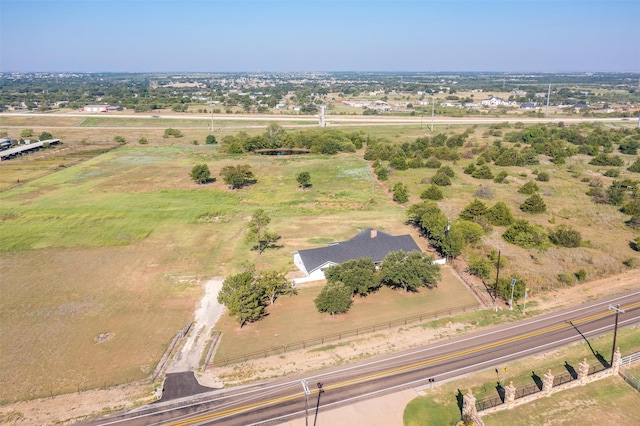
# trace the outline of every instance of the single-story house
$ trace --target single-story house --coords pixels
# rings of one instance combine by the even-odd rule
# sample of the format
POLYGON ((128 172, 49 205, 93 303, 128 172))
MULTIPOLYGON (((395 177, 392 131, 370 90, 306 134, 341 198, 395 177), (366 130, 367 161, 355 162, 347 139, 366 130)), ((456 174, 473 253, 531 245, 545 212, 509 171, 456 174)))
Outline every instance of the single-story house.
POLYGON ((537 103, 531 102, 525 102, 520 105, 520 109, 525 110, 535 110, 538 108, 537 103))
POLYGON ((368 229, 344 242, 331 243, 327 246, 313 249, 301 250, 294 252, 294 265, 304 273, 306 278, 294 280, 298 282, 321 280, 325 279, 324 271, 330 267, 348 261, 368 257, 376 264, 380 263, 390 252, 401 250, 405 252, 422 251, 410 235, 393 236, 375 229, 368 229))

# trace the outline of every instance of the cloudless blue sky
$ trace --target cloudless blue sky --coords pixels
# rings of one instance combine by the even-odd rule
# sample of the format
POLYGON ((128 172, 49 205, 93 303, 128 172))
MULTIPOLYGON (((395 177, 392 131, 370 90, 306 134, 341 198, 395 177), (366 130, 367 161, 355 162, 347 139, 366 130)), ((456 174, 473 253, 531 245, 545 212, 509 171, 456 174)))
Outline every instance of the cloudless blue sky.
POLYGON ((157 72, 195 71, 491 71, 640 71, 640 0, 446 0, 296 0, 0 0, 0 71, 157 72))

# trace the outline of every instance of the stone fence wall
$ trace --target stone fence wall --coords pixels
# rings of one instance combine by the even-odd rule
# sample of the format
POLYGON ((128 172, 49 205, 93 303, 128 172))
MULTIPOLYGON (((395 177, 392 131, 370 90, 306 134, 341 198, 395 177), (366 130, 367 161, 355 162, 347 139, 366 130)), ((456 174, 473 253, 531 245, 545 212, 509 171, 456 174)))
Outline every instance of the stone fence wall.
POLYGON ((618 347, 614 354, 612 367, 608 368, 600 366, 589 366, 585 358, 578 366, 575 377, 567 373, 555 377, 550 370, 542 377, 542 384, 541 388, 536 384, 516 389, 512 382, 504 388, 504 399, 497 397, 478 401, 473 396, 471 389, 464 395, 462 412, 463 418, 473 419, 478 425, 482 425, 481 416, 516 407, 541 398, 547 397, 557 392, 576 387, 607 377, 620 374, 621 355, 618 347))

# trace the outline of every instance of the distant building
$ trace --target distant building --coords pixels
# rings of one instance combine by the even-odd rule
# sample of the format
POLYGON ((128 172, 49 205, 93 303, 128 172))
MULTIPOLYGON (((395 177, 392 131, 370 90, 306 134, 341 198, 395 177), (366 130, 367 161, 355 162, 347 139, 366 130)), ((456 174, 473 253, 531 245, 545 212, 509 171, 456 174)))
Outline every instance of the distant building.
POLYGON ((482 106, 486 107, 490 107, 507 106, 511 107, 516 105, 516 103, 512 101, 508 101, 496 96, 491 96, 490 98, 482 100, 481 102, 482 106))
POLYGON ((525 102, 520 105, 520 109, 525 110, 536 110, 538 107, 537 103, 531 102, 525 102))
POLYGON ((83 112, 99 113, 103 112, 107 112, 107 109, 108 105, 88 105, 83 108, 83 112))
POLYGON ((572 106, 572 107, 575 113, 579 113, 582 110, 586 108, 589 108, 589 105, 584 103, 577 103, 572 106))
POLYGON ((110 111, 118 111, 122 110, 122 107, 118 106, 109 105, 103 104, 105 105, 88 105, 83 108, 84 113, 85 112, 96 113, 102 113, 110 111))

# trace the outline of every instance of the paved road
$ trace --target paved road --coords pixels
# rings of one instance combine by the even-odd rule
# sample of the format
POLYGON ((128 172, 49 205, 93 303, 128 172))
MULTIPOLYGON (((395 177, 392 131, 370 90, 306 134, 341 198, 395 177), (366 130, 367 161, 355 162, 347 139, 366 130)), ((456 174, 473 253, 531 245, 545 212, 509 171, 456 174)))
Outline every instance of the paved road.
MULTIPOLYGON (((501 365, 509 361, 553 349, 571 342, 612 331, 614 314, 608 307, 619 303, 627 313, 620 315, 620 327, 640 323, 640 291, 534 318, 514 324, 497 327, 436 344, 348 366, 338 367, 306 376, 310 387, 309 408, 311 417, 318 410, 350 403, 356 400, 427 384, 430 378, 441 381, 486 368, 501 365), (322 393, 318 387, 318 383, 322 384, 322 393)), ((168 424, 184 425, 203 424, 237 425, 258 424, 275 419, 283 421, 289 418, 304 416, 305 398, 300 381, 302 377, 270 381, 246 387, 231 388, 200 396, 173 406, 157 404, 153 407, 104 419, 96 423, 104 425, 125 423, 137 425, 168 424)), ((610 353, 601 354, 604 361, 609 361, 610 353)))
MULTIPOLYGON (((394 125, 419 124, 428 128, 432 122, 437 125, 448 124, 480 124, 511 123, 538 123, 561 122, 568 123, 591 122, 622 122, 632 124, 638 123, 638 118, 629 118, 555 117, 532 118, 514 115, 494 117, 439 117, 401 116, 366 116, 328 115, 324 119, 330 125, 394 125)), ((160 119, 191 120, 203 120, 203 127, 207 127, 212 120, 212 116, 202 115, 177 114, 163 115, 157 118, 144 114, 131 114, 109 113, 97 114, 68 112, 70 113, 0 113, 0 116, 62 117, 69 118, 97 117, 109 119, 130 118, 156 120, 160 119)), ((214 126, 231 121, 242 121, 265 122, 264 126, 249 126, 252 127, 265 127, 272 122, 302 122, 315 121, 319 118, 314 115, 275 115, 253 114, 219 114, 213 116, 214 126)), ((112 129, 136 129, 136 127, 126 126, 105 126, 99 127, 87 126, 91 129, 107 128, 112 129)), ((155 127, 140 127, 156 129, 163 126, 159 124, 155 127)), ((318 126, 318 124, 309 124, 304 126, 318 126)), ((8 127, 25 127, 23 126, 4 126, 8 127)))

